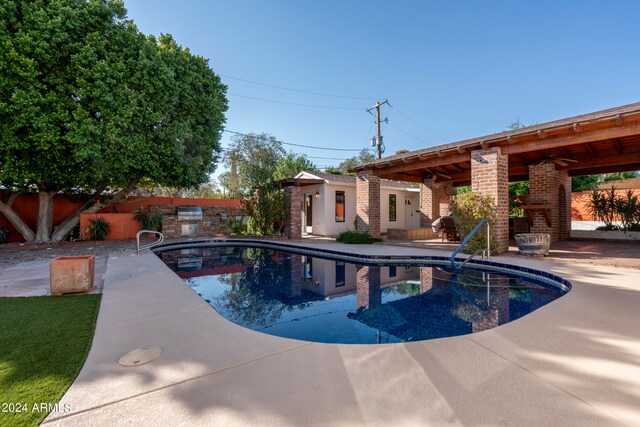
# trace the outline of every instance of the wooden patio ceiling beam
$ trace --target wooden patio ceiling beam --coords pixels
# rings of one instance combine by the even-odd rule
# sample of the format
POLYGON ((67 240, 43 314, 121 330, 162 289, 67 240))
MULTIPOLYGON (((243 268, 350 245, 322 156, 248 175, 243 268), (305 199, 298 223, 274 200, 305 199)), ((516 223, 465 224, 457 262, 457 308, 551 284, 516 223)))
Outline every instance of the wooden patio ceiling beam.
POLYGON ((613 141, 614 147, 616 151, 616 152, 620 154, 624 152, 624 150, 618 138, 614 138, 613 141))
POLYGON ((399 162, 399 164, 386 166, 378 164, 373 168, 366 168, 372 170, 376 175, 381 174, 387 174, 411 171, 419 171, 423 169, 433 168, 439 166, 449 165, 466 161, 470 161, 471 157, 470 153, 463 153, 461 154, 457 153, 450 155, 444 155, 441 157, 435 157, 424 159, 415 160, 407 163, 399 162))
POLYGON ((602 167, 585 168, 577 169, 568 170, 569 176, 579 176, 599 174, 608 173, 633 171, 640 170, 640 162, 638 163, 634 163, 622 165, 602 167))
POLYGON ((509 145, 502 145, 502 153, 507 155, 532 151, 552 149, 567 146, 605 140, 610 140, 617 138, 633 135, 640 135, 640 120, 635 122, 623 123, 617 126, 564 136, 550 137, 545 139, 516 143, 509 145))
POLYGON ((557 165, 555 169, 562 170, 583 169, 587 168, 600 167, 614 166, 637 163, 640 163, 640 152, 634 152, 632 153, 627 153, 604 156, 599 156, 591 158, 579 160, 575 163, 570 163, 566 166, 557 165))
POLYGON ((378 176, 382 178, 391 180, 400 181, 411 182, 422 183, 424 182, 424 178, 420 176, 413 175, 404 173, 389 173, 391 174, 383 173, 379 173, 382 171, 373 171, 374 175, 378 176))
MULTIPOLYGON (((436 182, 446 182, 471 181, 471 172, 464 172, 456 174, 451 174, 449 178, 440 175, 436 177, 436 182)), ((508 170, 509 177, 514 176, 528 176, 529 169, 528 166, 518 166, 514 167, 510 167, 508 170)))

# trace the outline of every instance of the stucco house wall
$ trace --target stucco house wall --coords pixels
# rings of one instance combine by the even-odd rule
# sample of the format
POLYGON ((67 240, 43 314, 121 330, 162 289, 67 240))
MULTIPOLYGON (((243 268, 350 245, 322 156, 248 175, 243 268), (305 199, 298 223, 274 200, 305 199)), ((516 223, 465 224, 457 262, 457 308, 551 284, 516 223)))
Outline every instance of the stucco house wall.
MULTIPOLYGON (((354 223, 356 216, 356 190, 355 177, 349 176, 343 176, 319 173, 301 172, 295 178, 320 178, 326 181, 322 184, 309 185, 302 187, 303 201, 303 209, 305 209, 308 195, 312 197, 312 227, 310 232, 306 225, 306 216, 304 211, 302 217, 302 227, 303 233, 307 232, 318 236, 336 236, 344 231, 355 229, 354 223), (343 191, 345 195, 345 222, 336 222, 335 215, 336 192, 343 191), (314 197, 317 192, 319 197, 314 197)), ((415 212, 419 207, 419 189, 408 187, 400 187, 400 183, 392 183, 385 180, 389 185, 382 184, 380 200, 381 214, 381 232, 385 232, 390 228, 407 228, 418 227, 419 214, 415 212), (389 221, 389 194, 396 194, 396 221, 389 221), (407 209, 414 211, 414 224, 407 224, 405 217, 407 209), (411 199, 411 205, 407 206, 404 202, 407 198, 411 199)))

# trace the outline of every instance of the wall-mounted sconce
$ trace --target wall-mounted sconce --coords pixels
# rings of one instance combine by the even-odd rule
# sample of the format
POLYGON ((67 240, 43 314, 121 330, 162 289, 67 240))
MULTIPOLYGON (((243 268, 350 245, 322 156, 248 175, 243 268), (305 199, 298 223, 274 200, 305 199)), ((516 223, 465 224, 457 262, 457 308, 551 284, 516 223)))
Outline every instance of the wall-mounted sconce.
POLYGON ((320 196, 320 194, 317 190, 314 195, 314 196, 317 200, 320 196))

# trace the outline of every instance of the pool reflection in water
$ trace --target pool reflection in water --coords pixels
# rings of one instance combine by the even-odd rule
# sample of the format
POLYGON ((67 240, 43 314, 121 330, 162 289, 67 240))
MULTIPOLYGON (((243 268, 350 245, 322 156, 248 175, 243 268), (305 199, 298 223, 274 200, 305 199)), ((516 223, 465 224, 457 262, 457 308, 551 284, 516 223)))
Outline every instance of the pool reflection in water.
POLYGON ((388 343, 421 340, 466 334, 489 329, 516 319, 561 296, 563 292, 556 287, 515 276, 466 270, 460 274, 440 267, 428 266, 384 266, 358 265, 340 261, 264 249, 227 248, 199 248, 164 252, 159 255, 199 295, 227 319, 251 329, 278 336, 327 343, 388 343))

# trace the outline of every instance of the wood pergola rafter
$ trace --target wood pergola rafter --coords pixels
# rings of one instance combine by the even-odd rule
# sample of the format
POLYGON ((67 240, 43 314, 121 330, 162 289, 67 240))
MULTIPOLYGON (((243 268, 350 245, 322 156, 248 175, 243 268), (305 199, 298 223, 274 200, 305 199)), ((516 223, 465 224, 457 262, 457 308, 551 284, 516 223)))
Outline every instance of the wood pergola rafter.
POLYGON ((510 181, 527 179, 529 166, 543 162, 554 162, 557 170, 568 170, 572 176, 589 172, 598 173, 637 169, 640 162, 640 103, 629 105, 500 133, 393 156, 351 169, 352 172, 367 170, 383 178, 415 182, 421 182, 425 178, 435 177, 436 182, 451 182, 457 186, 469 183, 471 174, 471 151, 500 146, 501 153, 508 156, 508 173, 510 181))

